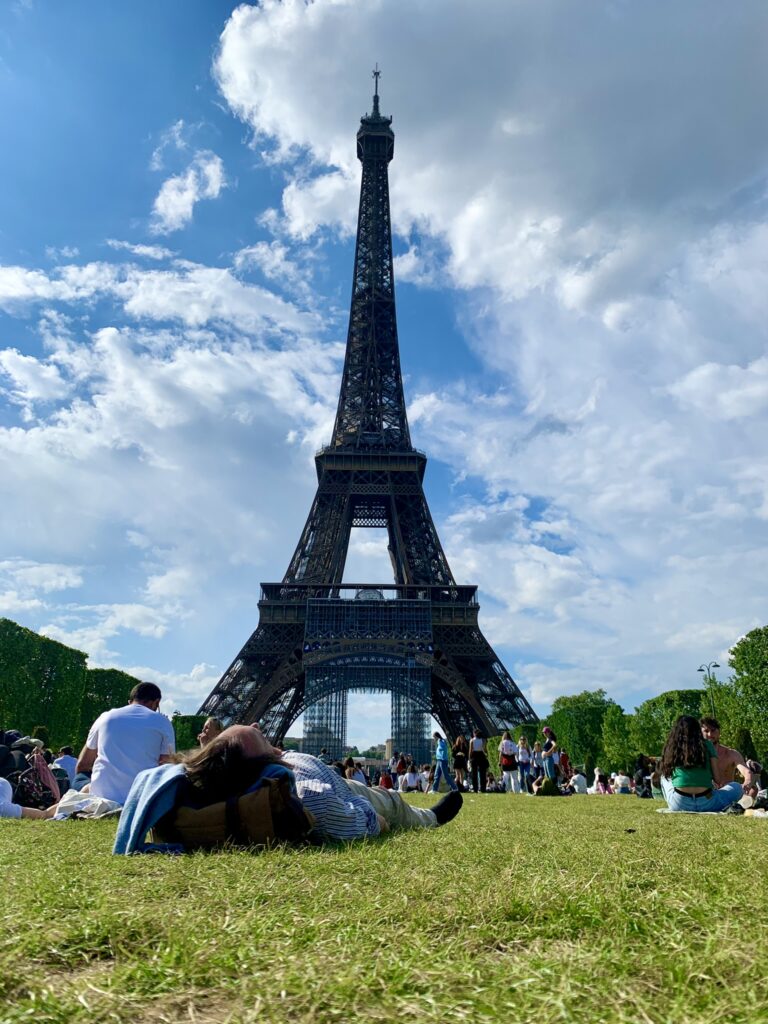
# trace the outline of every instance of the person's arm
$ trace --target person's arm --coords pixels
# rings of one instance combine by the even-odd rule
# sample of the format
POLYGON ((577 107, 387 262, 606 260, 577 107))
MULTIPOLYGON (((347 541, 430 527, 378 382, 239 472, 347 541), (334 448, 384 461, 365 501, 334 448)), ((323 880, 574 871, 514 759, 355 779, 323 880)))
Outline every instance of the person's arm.
POLYGON ((91 772, 98 754, 98 750, 87 746, 87 743, 82 749, 78 758, 75 770, 76 773, 83 772, 87 773, 91 772))
POLYGON ((26 807, 22 807, 22 812, 21 817, 24 819, 47 819, 52 818, 56 811, 57 803, 45 810, 41 810, 36 808, 26 807))

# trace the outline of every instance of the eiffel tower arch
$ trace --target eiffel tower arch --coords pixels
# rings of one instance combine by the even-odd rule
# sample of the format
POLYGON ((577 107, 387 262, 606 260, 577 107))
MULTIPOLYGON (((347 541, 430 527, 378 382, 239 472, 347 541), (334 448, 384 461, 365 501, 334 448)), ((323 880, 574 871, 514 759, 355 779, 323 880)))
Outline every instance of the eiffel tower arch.
POLYGON ((387 166, 395 154, 391 118, 380 115, 377 74, 372 113, 361 118, 356 145, 362 173, 352 294, 345 360, 332 441, 315 455, 318 488, 304 528, 282 582, 261 584, 258 626, 199 710, 229 723, 258 721, 273 743, 280 743, 297 717, 305 714, 305 749, 317 753, 322 745, 338 755, 346 742, 347 694, 354 689, 392 693, 392 737, 396 749, 409 751, 419 760, 429 760, 428 717, 432 714, 450 738, 478 727, 488 736, 524 721, 535 721, 537 716, 479 629, 476 587, 455 583, 422 490, 427 457, 412 446, 403 391, 397 331, 387 166), (386 528, 394 582, 342 584, 351 528, 386 528))

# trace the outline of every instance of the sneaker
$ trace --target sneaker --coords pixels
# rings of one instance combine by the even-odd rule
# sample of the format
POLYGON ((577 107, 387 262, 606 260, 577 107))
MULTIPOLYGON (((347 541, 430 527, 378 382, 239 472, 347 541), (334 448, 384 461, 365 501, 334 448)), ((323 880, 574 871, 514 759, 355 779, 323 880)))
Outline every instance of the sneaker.
POLYGON ((438 802, 435 806, 431 808, 437 819, 438 826, 443 825, 452 820, 459 812, 463 803, 463 799, 461 793, 457 791, 451 791, 438 802))

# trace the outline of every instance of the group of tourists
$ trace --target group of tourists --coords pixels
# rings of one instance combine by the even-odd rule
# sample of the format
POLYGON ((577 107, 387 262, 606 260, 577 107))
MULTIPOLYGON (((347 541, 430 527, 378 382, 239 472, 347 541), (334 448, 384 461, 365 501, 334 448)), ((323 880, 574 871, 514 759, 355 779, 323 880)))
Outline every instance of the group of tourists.
POLYGON ((225 727, 213 717, 206 720, 199 735, 197 750, 176 754, 173 726, 159 711, 162 693, 154 683, 140 683, 132 690, 128 705, 102 713, 94 722, 78 758, 65 746, 56 759, 40 742, 12 731, 0 732, 0 818, 46 818, 67 816, 62 808, 97 802, 100 813, 121 813, 115 852, 146 850, 149 829, 161 840, 161 848, 188 849, 227 841, 262 842, 277 839, 317 841, 348 840, 377 835, 398 828, 433 828, 451 821, 462 807, 462 793, 471 782, 472 792, 530 793, 535 796, 612 795, 662 796, 671 811, 722 811, 739 802, 741 810, 755 802, 758 809, 768 802, 759 787, 760 765, 720 743, 720 724, 712 718, 679 717, 658 760, 639 756, 633 777, 623 772, 609 776, 597 769, 591 788, 582 769, 572 767, 552 728, 544 726, 541 740, 531 744, 525 735, 516 740, 505 730, 498 748, 498 778, 491 772, 485 738, 477 728, 470 739, 459 735, 451 745, 440 732, 434 732, 434 763, 420 768, 397 753, 372 784, 359 762, 332 763, 325 750, 318 757, 273 746, 257 725, 225 727), (431 808, 416 806, 401 795, 417 791, 437 793, 442 787, 450 792, 431 808))

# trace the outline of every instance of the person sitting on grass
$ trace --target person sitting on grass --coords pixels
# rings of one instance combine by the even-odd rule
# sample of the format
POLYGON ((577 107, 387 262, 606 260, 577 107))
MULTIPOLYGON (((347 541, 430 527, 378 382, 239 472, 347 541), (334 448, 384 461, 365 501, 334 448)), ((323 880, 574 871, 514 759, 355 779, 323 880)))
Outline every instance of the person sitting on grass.
POLYGON ((532 792, 534 796, 560 796, 564 795, 561 791, 556 781, 548 776, 542 776, 534 780, 532 787, 532 792))
POLYGON ((220 720, 214 717, 210 716, 205 721, 200 732, 197 737, 198 742, 201 747, 205 746, 209 742, 217 736, 224 730, 224 726, 220 720))
POLYGON ((750 762, 737 750, 726 746, 720 743, 721 726, 718 720, 712 717, 701 717, 700 722, 703 737, 714 745, 717 755, 715 782, 718 786, 722 786, 729 782, 736 781, 736 775, 737 769, 742 776, 745 791, 756 790, 761 768, 756 762, 750 762))
POLYGON ((573 794, 586 795, 587 793, 587 780, 581 769, 577 767, 571 776, 568 782, 568 786, 573 794))
POLYGON ((720 788, 716 788, 717 768, 717 750, 711 741, 703 737, 700 724, 694 716, 684 715, 677 718, 662 753, 660 767, 661 787, 669 809, 673 811, 703 812, 724 810, 741 798, 743 791, 741 784, 734 781, 728 782, 720 788))
POLYGON ((608 775, 598 770, 595 775, 594 792, 599 795, 612 795, 613 791, 610 783, 610 779, 608 775))
POLYGON ((622 768, 616 775, 614 781, 614 793, 622 795, 631 795, 631 780, 622 768))
POLYGON ((53 805, 45 810, 23 806, 13 802, 13 790, 9 780, 0 777, 0 818, 23 819, 48 819, 53 817, 56 812, 57 804, 53 805))

